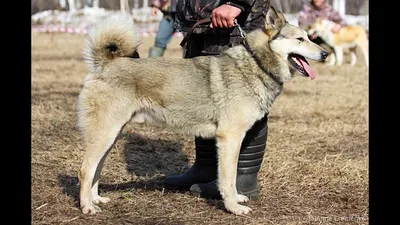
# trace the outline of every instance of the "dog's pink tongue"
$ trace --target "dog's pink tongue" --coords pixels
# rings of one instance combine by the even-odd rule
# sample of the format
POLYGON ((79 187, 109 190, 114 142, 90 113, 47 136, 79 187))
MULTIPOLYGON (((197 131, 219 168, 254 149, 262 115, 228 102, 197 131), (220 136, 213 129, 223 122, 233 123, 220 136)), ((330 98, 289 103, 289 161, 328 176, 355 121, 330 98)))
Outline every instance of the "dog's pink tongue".
POLYGON ((311 78, 312 80, 315 79, 315 74, 314 72, 308 63, 308 62, 305 61, 301 59, 298 60, 301 62, 301 63, 303 67, 308 74, 311 78))

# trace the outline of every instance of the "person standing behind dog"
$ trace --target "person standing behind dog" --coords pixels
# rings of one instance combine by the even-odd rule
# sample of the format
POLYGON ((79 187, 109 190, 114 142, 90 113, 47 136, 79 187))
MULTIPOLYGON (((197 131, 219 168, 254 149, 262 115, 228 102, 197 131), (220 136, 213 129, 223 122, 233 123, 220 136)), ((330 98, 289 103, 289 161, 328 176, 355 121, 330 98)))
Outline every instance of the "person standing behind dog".
POLYGON ((159 57, 163 56, 167 46, 169 42, 170 42, 175 31, 174 27, 175 19, 176 0, 152 0, 151 7, 151 15, 156 16, 159 9, 163 14, 162 20, 160 21, 159 26, 155 40, 154 46, 150 48, 149 53, 149 57, 159 57))
MULTIPOLYGON (((346 21, 342 18, 338 12, 325 0, 310 0, 304 4, 302 9, 299 13, 298 20, 299 27, 307 31, 308 31, 313 23, 319 18, 326 19, 335 22, 335 26, 332 28, 332 32, 336 32, 342 27, 347 25, 346 21)), ((333 50, 328 46, 325 43, 321 38, 315 35, 311 35, 309 39, 317 44, 321 45, 331 51, 333 50)))
MULTIPOLYGON (((186 33, 187 42, 184 46, 184 58, 190 58, 199 56, 214 55, 218 55, 224 50, 240 44, 245 39, 241 35, 240 31, 235 24, 235 19, 240 26, 246 32, 265 27, 266 14, 270 6, 270 0, 233 0, 231 1, 221 0, 217 5, 215 0, 178 0, 176 10, 176 29, 186 33), (196 24, 195 29, 191 28, 196 24)), ((195 137, 195 161, 191 168, 183 174, 169 176, 163 181, 167 186, 171 186, 179 188, 190 188, 191 193, 206 198, 221 198, 216 182, 217 176, 217 163, 216 139, 204 139, 199 137, 195 137)), ((238 193, 245 195, 251 199, 258 198, 259 192, 258 180, 257 176, 261 166, 266 148, 268 129, 267 123, 268 117, 268 113, 261 120, 256 122, 253 126, 247 133, 242 143, 239 158, 237 173, 237 181, 236 185, 238 193)))

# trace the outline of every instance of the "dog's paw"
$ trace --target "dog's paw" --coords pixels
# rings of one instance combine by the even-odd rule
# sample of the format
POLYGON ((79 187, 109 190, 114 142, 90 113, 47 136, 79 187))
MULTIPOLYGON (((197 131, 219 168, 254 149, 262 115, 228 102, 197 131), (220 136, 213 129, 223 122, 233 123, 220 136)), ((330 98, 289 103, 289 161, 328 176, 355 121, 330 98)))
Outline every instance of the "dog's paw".
POLYGON ((226 209, 230 212, 231 212, 236 215, 241 215, 248 214, 252 209, 249 207, 238 204, 233 204, 231 205, 226 205, 226 209))
POLYGON ((101 209, 97 206, 93 204, 90 204, 90 205, 82 207, 82 211, 84 214, 93 215, 97 213, 97 212, 101 212, 101 209))
POLYGON ((248 202, 249 200, 250 199, 246 196, 241 194, 237 194, 236 199, 238 203, 248 202))
POLYGON ((93 198, 93 202, 94 204, 98 204, 100 203, 105 204, 109 202, 110 200, 110 198, 98 196, 97 196, 93 198))

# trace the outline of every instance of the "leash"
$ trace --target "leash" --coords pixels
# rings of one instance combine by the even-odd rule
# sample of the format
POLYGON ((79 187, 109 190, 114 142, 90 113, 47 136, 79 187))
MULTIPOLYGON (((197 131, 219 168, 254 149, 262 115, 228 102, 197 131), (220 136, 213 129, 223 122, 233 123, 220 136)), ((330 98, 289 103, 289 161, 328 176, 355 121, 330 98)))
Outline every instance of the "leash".
POLYGON ((211 16, 210 18, 206 18, 198 21, 192 26, 184 37, 180 44, 183 48, 185 44, 186 44, 189 39, 195 28, 201 24, 207 23, 211 23, 211 16))
MULTIPOLYGON (((180 44, 183 48, 185 44, 186 44, 189 39, 195 28, 202 24, 209 23, 211 23, 211 17, 203 19, 202 19, 198 21, 192 26, 184 37, 180 44)), ((234 21, 235 26, 237 26, 240 32, 240 34, 244 39, 246 35, 246 33, 244 31, 237 22, 236 18, 234 21)))

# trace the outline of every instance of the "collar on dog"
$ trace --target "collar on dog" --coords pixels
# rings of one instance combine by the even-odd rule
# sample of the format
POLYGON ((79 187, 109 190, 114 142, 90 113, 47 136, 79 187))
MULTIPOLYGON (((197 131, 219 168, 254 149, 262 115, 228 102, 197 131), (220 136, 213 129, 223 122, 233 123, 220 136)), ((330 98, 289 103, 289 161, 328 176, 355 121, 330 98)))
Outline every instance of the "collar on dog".
POLYGON ((255 51, 251 49, 251 48, 246 41, 247 40, 243 40, 241 43, 250 54, 255 60, 259 67, 267 74, 277 83, 281 86, 283 86, 283 82, 278 79, 273 73, 266 68, 265 68, 261 62, 261 60, 257 56, 255 51))
POLYGON ((280 81, 273 73, 263 66, 260 59, 257 57, 256 53, 248 44, 246 40, 246 34, 245 32, 237 22, 236 19, 234 22, 235 24, 238 28, 243 39, 243 40, 241 43, 250 54, 255 60, 259 67, 267 74, 277 83, 281 86, 283 86, 283 82, 280 81))

